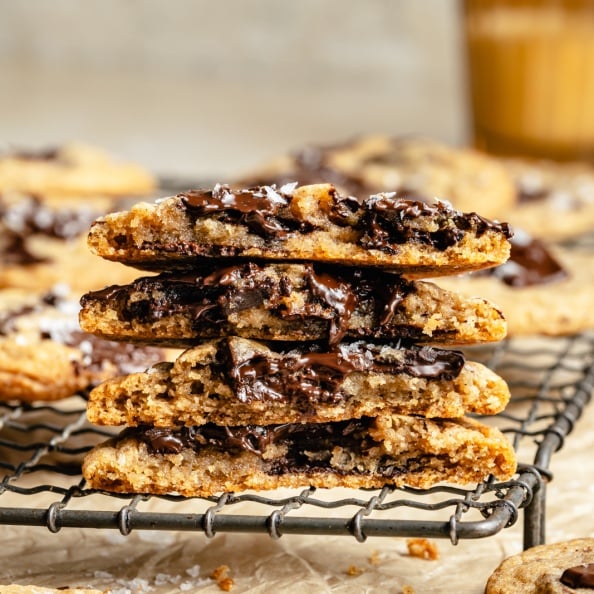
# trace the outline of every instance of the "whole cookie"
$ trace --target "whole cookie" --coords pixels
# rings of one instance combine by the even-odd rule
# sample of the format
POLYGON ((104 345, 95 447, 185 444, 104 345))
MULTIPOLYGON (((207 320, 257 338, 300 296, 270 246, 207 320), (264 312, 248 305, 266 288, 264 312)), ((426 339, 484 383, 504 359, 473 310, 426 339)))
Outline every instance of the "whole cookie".
POLYGON ((428 138, 414 137, 393 138, 386 136, 375 135, 359 137, 343 144, 331 146, 309 146, 280 157, 245 176, 240 182, 245 185, 297 182, 304 184, 328 182, 333 183, 343 192, 357 195, 397 190, 404 191, 416 197, 437 198, 451 202, 456 208, 465 211, 476 211, 487 217, 498 216, 515 202, 516 193, 511 177, 500 162, 473 149, 453 147, 428 138))
POLYGON ((490 577, 484 594, 552 594, 591 593, 594 582, 594 566, 587 566, 594 563, 594 538, 585 538, 552 544, 537 546, 504 560, 490 577))

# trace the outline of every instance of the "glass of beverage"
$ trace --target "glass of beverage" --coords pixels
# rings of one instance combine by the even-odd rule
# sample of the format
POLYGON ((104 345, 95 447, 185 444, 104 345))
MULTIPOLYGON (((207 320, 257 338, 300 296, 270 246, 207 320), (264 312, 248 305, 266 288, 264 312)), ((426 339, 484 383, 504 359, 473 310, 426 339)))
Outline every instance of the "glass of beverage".
POLYGON ((466 40, 473 141, 477 148, 499 155, 519 155, 562 160, 594 160, 594 0, 464 0, 464 31, 466 40))

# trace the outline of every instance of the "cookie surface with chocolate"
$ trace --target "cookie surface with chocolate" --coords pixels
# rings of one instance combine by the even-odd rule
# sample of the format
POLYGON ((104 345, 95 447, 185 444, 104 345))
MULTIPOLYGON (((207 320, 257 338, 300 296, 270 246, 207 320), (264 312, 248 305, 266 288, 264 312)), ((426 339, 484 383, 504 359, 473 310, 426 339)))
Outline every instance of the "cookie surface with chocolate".
POLYGON ((97 220, 91 228, 88 239, 91 250, 102 257, 141 268, 157 270, 189 269, 205 258, 238 258, 324 262, 336 264, 385 267, 412 276, 442 275, 490 267, 504 262, 509 254, 510 229, 506 224, 489 221, 474 213, 464 214, 439 201, 433 204, 400 199, 395 192, 357 198, 340 195, 330 183, 297 187, 291 184, 278 189, 268 186, 243 190, 232 190, 227 186, 216 185, 213 190, 192 190, 154 204, 139 203, 129 211, 111 214, 97 220))
POLYGON ((397 275, 373 269, 351 269, 308 264, 268 264, 245 263, 222 267, 215 264, 198 266, 192 271, 141 278, 126 286, 110 286, 104 290, 85 294, 81 301, 80 323, 84 330, 112 339, 174 344, 182 347, 197 343, 200 339, 234 335, 265 340, 324 340, 336 345, 342 338, 404 339, 422 343, 461 344, 497 341, 505 337, 506 325, 503 315, 495 306, 480 298, 461 298, 458 294, 442 290, 434 284, 418 281, 408 281, 397 275))
POLYGON ((564 594, 593 592, 594 586, 594 538, 584 538, 551 544, 536 546, 504 560, 491 575, 486 586, 485 594, 564 594))
POLYGON ((332 146, 309 146, 278 158, 245 175, 241 185, 283 184, 294 181, 304 184, 329 182, 335 184, 343 193, 359 195, 398 190, 406 195, 431 198, 436 197, 450 202, 458 209, 465 211, 476 211, 489 217, 498 216, 515 202, 515 192, 511 177, 503 165, 493 158, 472 149, 449 146, 429 138, 411 137, 363 136, 344 143, 332 146))
POLYGON ((64 296, 57 289, 53 292, 40 295, 25 290, 7 289, 0 291, 0 399, 7 400, 15 399, 24 401, 61 399, 89 389, 108 378, 125 373, 142 370, 164 358, 163 350, 152 347, 140 347, 107 341, 81 331, 77 320, 78 304, 64 296))
POLYGON ((335 421, 374 415, 391 410, 404 414, 457 418, 467 413, 494 414, 503 410, 510 397, 506 383, 492 371, 477 363, 465 361, 460 352, 442 349, 377 345, 366 342, 344 343, 332 350, 317 345, 287 344, 283 350, 277 346, 274 350, 256 341, 232 337, 205 343, 184 352, 172 363, 161 363, 143 372, 105 382, 90 392, 87 413, 90 422, 109 425, 153 425, 163 427, 181 425, 199 425, 210 422, 221 425, 335 421))
POLYGON ((549 245, 518 230, 512 241, 511 258, 502 266, 483 272, 435 280, 440 286, 467 296, 480 295, 496 303, 504 311, 510 336, 531 335, 541 334, 554 336, 571 334, 594 328, 594 311, 591 305, 594 282, 594 270, 591 253, 585 250, 571 250, 549 245))
POLYGON ((443 481, 459 484, 467 484, 481 481, 491 474, 503 481, 512 477, 517 466, 512 445, 498 430, 469 419, 433 420, 409 416, 386 415, 378 417, 332 423, 303 423, 263 426, 223 427, 212 425, 175 429, 142 427, 126 429, 119 437, 96 446, 84 459, 83 475, 92 488, 127 493, 176 493, 186 496, 207 496, 226 491, 259 490, 310 485, 320 487, 380 488, 387 485, 427 488, 443 481))

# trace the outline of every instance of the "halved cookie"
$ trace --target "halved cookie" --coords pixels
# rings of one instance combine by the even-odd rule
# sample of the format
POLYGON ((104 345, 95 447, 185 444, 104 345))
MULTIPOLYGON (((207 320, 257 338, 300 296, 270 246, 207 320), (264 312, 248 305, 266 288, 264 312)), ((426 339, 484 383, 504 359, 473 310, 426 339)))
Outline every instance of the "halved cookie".
POLYGON ((91 228, 88 239, 91 250, 102 257, 141 268, 157 270, 189 269, 205 258, 242 258, 276 260, 309 261, 358 266, 382 266, 410 276, 445 275, 497 265, 508 259, 511 231, 507 225, 489 221, 474 213, 464 214, 441 202, 430 204, 400 199, 396 192, 356 198, 341 195, 329 184, 296 187, 292 184, 278 189, 268 186, 245 190, 232 190, 227 186, 218 185, 212 190, 192 190, 161 201, 157 204, 139 203, 129 211, 110 214, 97 220, 91 228))
POLYGON ((510 396, 506 383, 492 371, 478 363, 466 362, 460 352, 426 347, 403 348, 360 342, 339 345, 332 351, 313 345, 287 345, 285 349, 273 349, 254 341, 234 337, 205 343, 184 352, 172 363, 161 363, 144 372, 107 381, 94 389, 89 396, 87 414, 90 422, 107 425, 133 425, 148 424, 162 427, 180 425, 200 425, 209 422, 224 425, 335 421, 374 415, 387 411, 431 417, 460 417, 467 413, 494 414, 503 410, 510 396))
POLYGON ((111 339, 167 344, 186 347, 207 338, 235 335, 264 340, 325 340, 334 345, 344 338, 404 339, 422 343, 469 344, 501 340, 507 334, 504 316, 494 305, 480 298, 464 298, 430 283, 406 280, 398 275, 374 269, 352 269, 310 264, 268 264, 244 263, 223 267, 213 263, 200 265, 191 271, 140 278, 126 286, 111 286, 103 290, 85 294, 81 300, 80 324, 84 330, 111 339))
POLYGON ((86 456, 83 465, 83 475, 91 488, 126 493, 180 494, 186 496, 209 496, 226 491, 259 490, 310 485, 320 487, 380 488, 387 485, 427 488, 444 481, 459 484, 477 483, 492 475, 501 480, 512 478, 516 468, 515 454, 510 443, 502 433, 470 419, 432 420, 419 417, 386 414, 380 417, 319 424, 300 423, 266 426, 224 427, 213 425, 176 429, 143 427, 126 429, 120 436, 97 446, 86 456))

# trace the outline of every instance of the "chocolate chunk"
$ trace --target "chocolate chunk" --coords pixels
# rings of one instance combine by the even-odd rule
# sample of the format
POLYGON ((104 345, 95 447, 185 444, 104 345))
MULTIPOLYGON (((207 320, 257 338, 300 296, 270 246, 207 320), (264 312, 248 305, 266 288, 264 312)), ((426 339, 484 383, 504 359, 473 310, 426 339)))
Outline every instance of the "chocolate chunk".
POLYGON ((507 239, 513 235, 508 224, 488 220, 475 213, 459 213, 443 202, 433 204, 401 198, 398 191, 373 195, 365 204, 365 212, 359 225, 363 232, 360 242, 363 247, 391 252, 395 251, 395 246, 410 242, 416 242, 430 245, 439 250, 443 251, 459 242, 468 230, 472 230, 479 237, 489 230, 493 230, 503 233, 507 239), (432 224, 438 228, 430 231, 418 224, 416 220, 423 218, 432 219, 432 224))
POLYGON ((324 352, 314 345, 310 345, 311 351, 290 351, 277 357, 267 356, 261 353, 237 353, 231 348, 221 356, 221 373, 231 378, 237 398, 243 402, 274 400, 292 401, 298 404, 337 403, 344 397, 339 387, 348 373, 369 371, 392 374, 401 373, 416 377, 435 379, 452 379, 458 376, 464 364, 464 358, 461 352, 427 347, 412 347, 402 350, 400 359, 394 357, 387 361, 381 357, 381 346, 362 342, 349 344, 341 344, 335 350, 324 352))
POLYGON ((32 161, 55 161, 59 160, 60 154, 60 148, 51 147, 45 149, 35 150, 37 151, 32 150, 16 149, 2 155, 0 156, 6 156, 21 160, 32 161))
POLYGON ((232 190, 226 185, 217 184, 212 190, 193 190, 179 194, 186 209, 193 216, 198 218, 215 214, 221 216, 221 221, 245 224, 250 231, 263 237, 284 237, 295 225, 295 221, 281 214, 281 208, 288 205, 288 195, 272 186, 266 186, 245 190, 232 190))
POLYGON ((494 276, 509 286, 519 288, 562 281, 568 277, 568 273, 547 249, 543 242, 522 232, 511 239, 511 252, 509 260, 505 263, 497 267, 476 273, 477 275, 494 276))
POLYGON ((560 579, 561 583, 572 588, 589 588, 594 589, 594 563, 590 563, 569 568, 564 571, 560 579))
MULTIPOLYGON (((376 307, 380 328, 389 325, 406 295, 414 290, 414 284, 395 274, 378 271, 306 264, 302 266, 309 293, 306 305, 288 307, 286 297, 291 291, 289 278, 280 270, 275 278, 272 274, 264 275, 265 267, 252 263, 242 263, 220 268, 198 267, 191 273, 167 274, 137 279, 130 287, 113 286, 86 294, 81 301, 83 305, 90 300, 110 301, 111 307, 117 310, 119 319, 149 323, 179 312, 192 312, 194 322, 204 331, 207 325, 224 324, 224 318, 231 313, 263 305, 283 318, 320 319, 329 321, 329 345, 337 344, 347 333, 352 314, 359 307, 376 307), (133 296, 134 292, 152 296, 143 299, 133 296)), ((397 332, 402 331, 402 338, 414 338, 419 336, 407 336, 414 330, 398 325, 397 332)))

